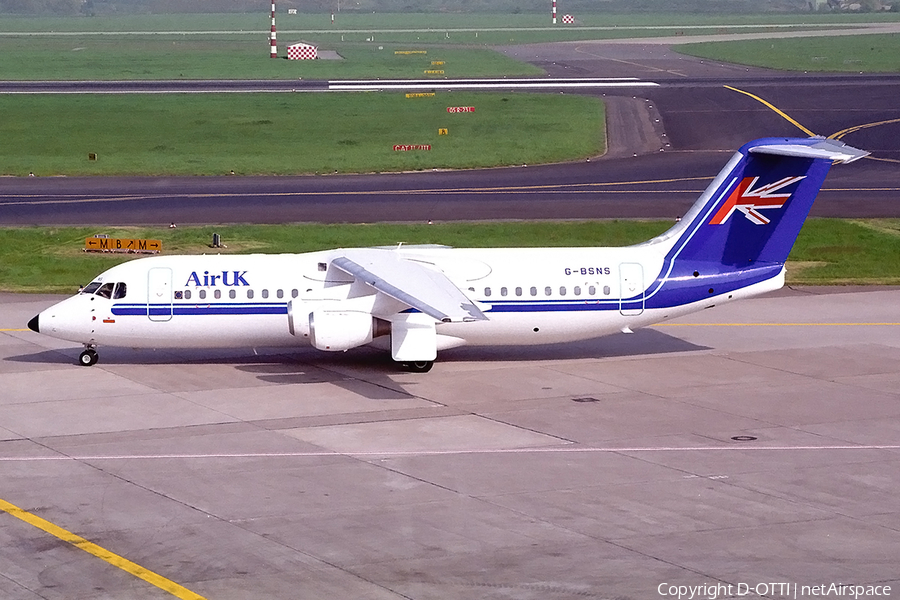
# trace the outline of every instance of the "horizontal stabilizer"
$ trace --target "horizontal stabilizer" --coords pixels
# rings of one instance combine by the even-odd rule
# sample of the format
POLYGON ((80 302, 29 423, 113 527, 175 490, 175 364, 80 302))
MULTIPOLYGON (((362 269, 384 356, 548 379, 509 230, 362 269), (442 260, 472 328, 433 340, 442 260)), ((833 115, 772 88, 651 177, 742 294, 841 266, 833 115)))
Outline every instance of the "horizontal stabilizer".
POLYGON ((348 273, 382 293, 442 322, 453 322, 487 320, 485 316, 459 288, 442 273, 404 259, 393 250, 371 249, 344 250, 342 256, 332 259, 331 264, 348 273))
POLYGON ((749 147, 748 152, 758 154, 767 154, 800 158, 823 159, 831 160, 837 163, 849 163, 869 155, 870 153, 847 145, 836 140, 823 138, 819 141, 802 140, 807 144, 792 143, 763 144, 749 147))

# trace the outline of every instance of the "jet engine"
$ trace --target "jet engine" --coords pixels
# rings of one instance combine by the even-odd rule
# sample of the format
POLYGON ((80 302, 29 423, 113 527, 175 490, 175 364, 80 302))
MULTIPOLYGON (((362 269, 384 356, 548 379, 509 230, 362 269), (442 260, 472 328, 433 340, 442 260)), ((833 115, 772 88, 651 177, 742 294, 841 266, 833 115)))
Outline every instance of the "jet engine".
POLYGON ((330 310, 318 309, 309 314, 309 323, 310 341, 312 346, 320 350, 333 351, 343 351, 366 344, 372 341, 375 334, 376 320, 370 313, 365 312, 342 310, 330 310))

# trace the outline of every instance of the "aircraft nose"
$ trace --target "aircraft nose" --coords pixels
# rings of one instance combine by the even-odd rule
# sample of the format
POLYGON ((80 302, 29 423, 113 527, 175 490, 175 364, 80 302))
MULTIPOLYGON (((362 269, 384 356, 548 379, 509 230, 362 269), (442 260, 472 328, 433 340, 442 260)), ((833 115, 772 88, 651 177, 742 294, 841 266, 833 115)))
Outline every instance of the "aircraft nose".
POLYGON ((39 326, 39 315, 36 315, 27 323, 27 327, 31 330, 35 332, 40 333, 39 326))

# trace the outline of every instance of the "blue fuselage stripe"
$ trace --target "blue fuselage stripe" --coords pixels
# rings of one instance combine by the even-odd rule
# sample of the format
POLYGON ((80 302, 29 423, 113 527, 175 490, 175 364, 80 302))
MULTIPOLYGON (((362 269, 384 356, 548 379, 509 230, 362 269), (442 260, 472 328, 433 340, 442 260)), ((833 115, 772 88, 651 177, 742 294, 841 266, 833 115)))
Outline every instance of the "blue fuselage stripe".
POLYGON ((155 316, 172 314, 177 315, 252 315, 275 314, 287 314, 287 307, 285 303, 256 304, 234 303, 187 304, 181 303, 170 304, 155 304, 149 305, 149 311, 147 304, 117 304, 112 307, 112 314, 116 316, 145 316, 149 314, 155 316))
MULTIPOLYGON (((654 292, 623 299, 519 300, 490 301, 479 300, 490 307, 488 312, 499 313, 581 312, 586 311, 613 311, 638 308, 653 309, 665 309, 692 303, 716 295, 726 294, 777 276, 781 272, 782 265, 768 265, 742 272, 727 272, 706 278, 700 286, 694 281, 658 278, 647 289, 654 292)), ((114 304, 111 311, 114 316, 215 315, 284 315, 288 312, 286 303, 182 303, 167 304, 114 304)))

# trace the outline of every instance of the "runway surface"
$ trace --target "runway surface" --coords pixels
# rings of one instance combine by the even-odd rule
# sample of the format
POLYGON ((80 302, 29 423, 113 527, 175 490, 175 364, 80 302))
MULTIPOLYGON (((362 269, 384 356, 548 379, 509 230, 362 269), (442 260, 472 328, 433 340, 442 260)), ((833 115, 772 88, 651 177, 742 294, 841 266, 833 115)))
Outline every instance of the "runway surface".
POLYGON ((448 350, 428 375, 400 374, 384 356, 368 349, 330 356, 310 350, 150 351, 104 348, 95 368, 75 366, 78 347, 21 330, 28 319, 57 298, 0 294, 0 508, 0 532, 0 596, 9 600, 59 599, 254 598, 611 598, 643 600, 660 596, 659 585, 716 585, 749 586, 777 582, 800 586, 836 583, 898 587, 900 452, 900 289, 831 292, 803 289, 720 307, 662 327, 562 347, 448 350))
MULTIPOLYGON (((682 216, 731 155, 730 151, 687 151, 669 154, 657 153, 637 157, 582 163, 492 170, 346 176, 157 178, 21 178, 0 180, 0 225, 92 224, 101 225, 138 224, 341 222, 407 221, 451 221, 497 219, 674 218, 682 216)), ((899 186, 894 164, 862 161, 832 169, 812 210, 814 216, 857 217, 900 217, 899 186)))

